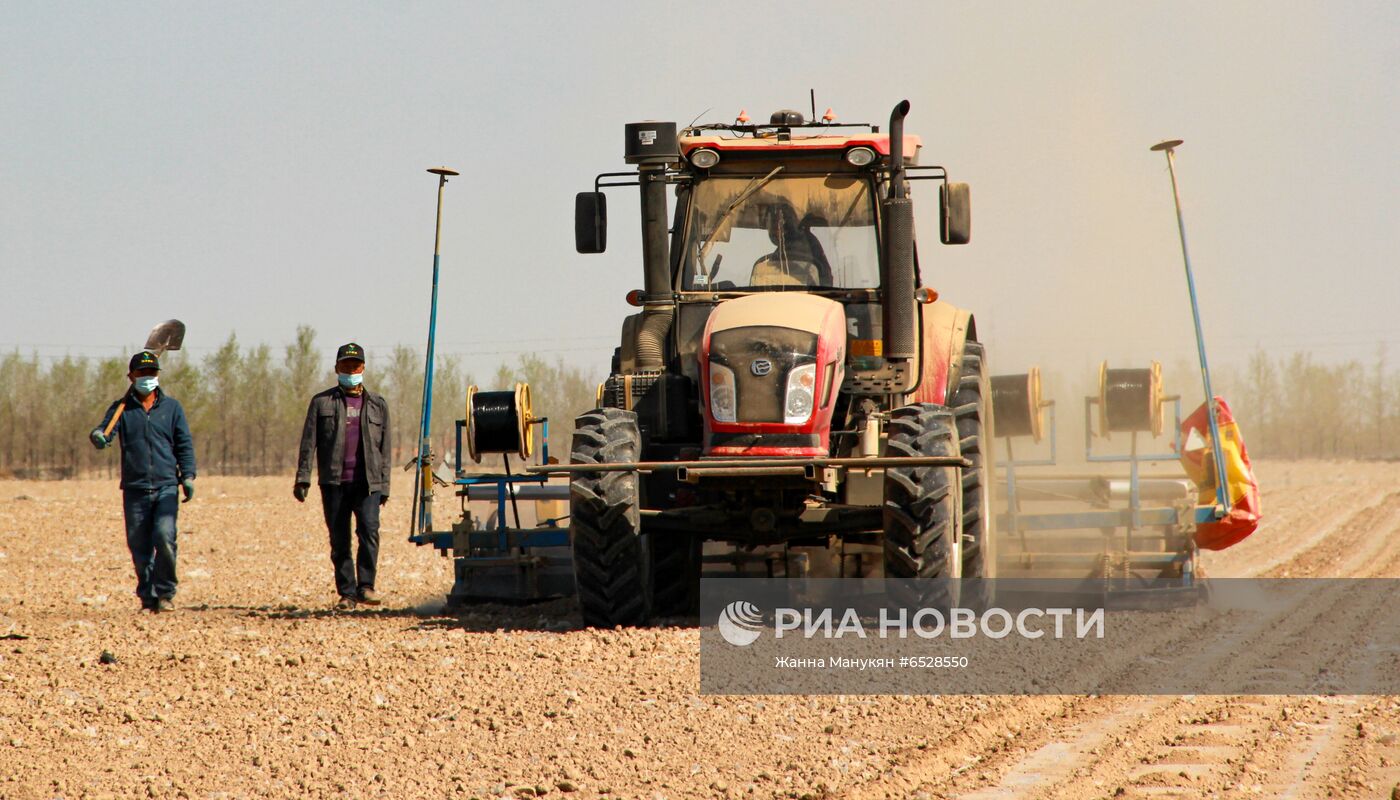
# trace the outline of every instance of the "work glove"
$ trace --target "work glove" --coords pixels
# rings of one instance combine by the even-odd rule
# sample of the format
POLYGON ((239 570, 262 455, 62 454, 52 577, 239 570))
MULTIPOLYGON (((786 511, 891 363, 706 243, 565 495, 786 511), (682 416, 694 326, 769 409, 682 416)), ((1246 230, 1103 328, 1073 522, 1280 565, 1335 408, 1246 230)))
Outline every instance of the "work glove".
POLYGON ((381 494, 379 501, 379 506, 383 507, 389 500, 389 496, 386 494, 381 494))
POLYGON ((305 502, 309 488, 309 484, 303 483, 296 483, 294 486, 293 495, 298 502, 305 502))
POLYGON ((186 503, 193 499, 195 493, 194 484, 194 478, 188 477, 182 480, 182 486, 184 497, 182 502, 186 503))
POLYGON ((100 428, 92 431, 89 438, 94 447, 99 450, 104 449, 109 443, 109 439, 105 436, 100 428))

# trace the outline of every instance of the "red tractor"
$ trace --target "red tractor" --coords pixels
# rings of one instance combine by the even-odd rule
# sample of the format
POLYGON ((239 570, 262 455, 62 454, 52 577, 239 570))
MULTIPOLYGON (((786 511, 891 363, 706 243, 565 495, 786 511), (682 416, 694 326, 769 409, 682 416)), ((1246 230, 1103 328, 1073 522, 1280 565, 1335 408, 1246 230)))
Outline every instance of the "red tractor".
POLYGON ((601 174, 576 203, 576 245, 580 253, 603 253, 606 235, 605 187, 640 186, 644 288, 628 297, 641 311, 623 320, 621 340, 595 410, 578 417, 571 457, 571 542, 576 585, 586 623, 600 626, 644 624, 649 618, 693 612, 703 563, 787 571, 810 568, 810 559, 771 559, 773 550, 826 554, 810 574, 967 579, 992 577, 995 567, 991 530, 988 372, 972 315, 926 289, 915 243, 911 180, 939 181, 941 242, 965 245, 970 237, 969 191, 938 166, 919 166, 920 139, 902 132, 908 101, 896 105, 885 133, 878 126, 806 121, 798 111, 778 111, 767 124, 710 124, 638 123, 626 125, 625 159, 637 172, 601 174), (704 555, 706 542, 727 542, 727 553, 704 555))

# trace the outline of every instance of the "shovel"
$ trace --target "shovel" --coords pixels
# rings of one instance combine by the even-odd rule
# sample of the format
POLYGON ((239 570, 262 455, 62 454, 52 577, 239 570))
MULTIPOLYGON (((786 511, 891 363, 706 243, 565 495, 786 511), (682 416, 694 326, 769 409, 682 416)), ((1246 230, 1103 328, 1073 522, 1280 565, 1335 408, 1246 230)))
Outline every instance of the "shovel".
MULTIPOLYGON (((179 350, 182 345, 186 328, 184 323, 174 318, 160 323, 153 327, 147 338, 144 349, 155 353, 158 358, 165 355, 167 351, 179 350)), ((118 407, 103 432, 103 437, 110 437, 125 408, 126 403, 122 402, 118 407)))

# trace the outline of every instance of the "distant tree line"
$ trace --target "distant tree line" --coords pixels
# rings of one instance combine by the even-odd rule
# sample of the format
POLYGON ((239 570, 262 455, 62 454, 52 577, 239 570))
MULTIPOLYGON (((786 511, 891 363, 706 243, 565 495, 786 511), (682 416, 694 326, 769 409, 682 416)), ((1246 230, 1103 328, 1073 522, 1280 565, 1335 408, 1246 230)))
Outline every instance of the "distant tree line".
MULTIPOLYGON (((197 361, 178 351, 163 356, 160 386, 184 405, 195 441, 200 473, 234 475, 290 474, 295 468, 299 439, 310 396, 335 384, 331 351, 317 344, 314 330, 302 325, 291 343, 277 350, 265 344, 242 346, 233 334, 218 349, 197 361)), ((112 450, 96 451, 88 441, 88 433, 98 424, 108 405, 127 390, 127 356, 106 358, 66 357, 50 362, 16 351, 0 356, 0 476, 55 478, 94 474, 117 475, 120 460, 112 450)), ((550 417, 550 450, 566 460, 575 415, 593 407, 599 375, 531 354, 513 364, 502 364, 482 391, 511 388, 517 380, 531 384, 535 415, 550 417)), ((399 345, 386 357, 369 357, 365 385, 385 397, 390 407, 396 463, 405 464, 417 454, 425 363, 421 351, 399 345)), ((455 448, 455 420, 464 417, 466 389, 475 381, 455 356, 437 359, 433 390, 433 449, 440 459, 455 448)))
POLYGON ((1400 457, 1400 378, 1388 370, 1385 348, 1380 347, 1370 364, 1354 360, 1341 363, 1321 363, 1305 352, 1276 357, 1257 351, 1244 368, 1229 370, 1224 377, 1224 390, 1218 390, 1231 404, 1252 454, 1284 458, 1313 457, 1359 459, 1392 459, 1400 457))
MULTIPOLYGON (((302 326, 291 343, 276 351, 267 345, 242 346, 234 335, 198 362, 177 351, 166 355, 160 384, 185 406, 196 442, 200 471, 207 474, 288 474, 294 469, 298 439, 310 396, 335 383, 328 350, 318 345, 313 329, 302 326)), ((1231 403, 1253 457, 1400 458, 1400 377, 1389 370, 1383 348, 1372 362, 1321 363, 1305 352, 1279 357, 1257 351, 1244 366, 1217 370, 1216 391, 1231 403)), ((50 362, 16 352, 0 355, 0 476, 51 477, 117 473, 118 460, 112 451, 95 452, 86 439, 108 405, 126 389, 126 357, 98 359, 67 357, 50 362)), ((574 416, 594 406, 601 365, 595 372, 526 354, 515 365, 502 364, 489 381, 476 381, 454 357, 440 358, 435 372, 433 438, 436 455, 446 456, 454 449, 454 421, 464 416, 466 387, 477 382, 483 391, 511 388, 517 380, 530 383, 536 415, 550 418, 550 452, 566 462, 574 416)), ((416 455, 424 369, 423 356, 413 348, 399 345, 386 357, 371 357, 365 383, 390 403, 397 463, 404 464, 416 455)), ((1184 414, 1200 403, 1199 373, 1190 362, 1168 364, 1166 387, 1181 394, 1184 414)), ((1062 408, 1061 435, 1066 455, 1077 447, 1079 403, 1062 408)), ((483 466, 499 470, 500 459, 489 459, 483 466)), ((1066 383, 1051 375, 1046 385, 1066 383)))

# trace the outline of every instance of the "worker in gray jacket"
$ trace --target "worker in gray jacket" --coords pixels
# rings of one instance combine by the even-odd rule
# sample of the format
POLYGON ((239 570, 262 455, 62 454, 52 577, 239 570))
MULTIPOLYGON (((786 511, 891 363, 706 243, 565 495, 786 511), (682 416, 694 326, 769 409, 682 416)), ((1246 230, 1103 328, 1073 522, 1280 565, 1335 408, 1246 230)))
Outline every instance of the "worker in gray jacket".
POLYGON ((383 397, 369 391, 362 383, 365 362, 363 350, 357 343, 340 346, 336 356, 337 385, 315 395, 310 401, 302 434, 293 497, 304 503, 311 483, 312 456, 314 452, 325 521, 328 528, 336 588, 340 597, 336 608, 349 609, 360 603, 378 605, 375 587, 379 537, 379 514, 390 493, 391 436, 389 410, 383 397), (351 555, 350 522, 353 515, 358 546, 355 559, 351 555))

